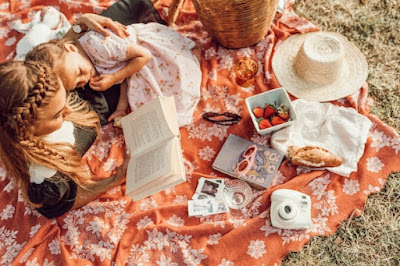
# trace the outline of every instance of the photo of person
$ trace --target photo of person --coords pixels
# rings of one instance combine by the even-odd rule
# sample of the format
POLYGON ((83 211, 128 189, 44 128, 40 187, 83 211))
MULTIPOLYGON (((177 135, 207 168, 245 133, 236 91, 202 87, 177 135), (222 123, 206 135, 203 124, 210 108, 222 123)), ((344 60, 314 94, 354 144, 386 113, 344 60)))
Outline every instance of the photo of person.
POLYGON ((208 180, 204 180, 203 186, 201 188, 200 192, 211 196, 214 197, 216 197, 218 192, 218 189, 220 185, 217 183, 212 182, 208 180))

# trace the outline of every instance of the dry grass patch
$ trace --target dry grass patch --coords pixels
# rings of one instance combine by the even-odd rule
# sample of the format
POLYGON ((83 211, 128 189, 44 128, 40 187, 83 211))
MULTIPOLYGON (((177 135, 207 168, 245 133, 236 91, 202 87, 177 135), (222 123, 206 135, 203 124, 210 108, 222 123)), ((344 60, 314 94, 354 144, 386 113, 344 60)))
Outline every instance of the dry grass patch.
MULTIPOLYGON (((294 8, 297 14, 308 19, 323 30, 338 32, 342 34, 359 47, 366 57, 369 65, 369 74, 368 78, 369 94, 375 101, 371 111, 383 121, 400 132, 400 0, 335 0, 331 1, 313 0, 296 0, 294 8)), ((386 185, 380 193, 370 196, 366 204, 364 212, 361 216, 350 218, 342 223, 335 234, 329 237, 314 237, 304 248, 301 252, 289 254, 281 264, 284 265, 400 265, 400 173, 394 173, 388 177, 386 185)))
POLYGON ((385 187, 380 193, 370 196, 366 204, 364 213, 360 216, 343 221, 336 232, 331 237, 315 237, 306 245, 302 251, 294 253, 290 253, 283 262, 282 265, 382 265, 400 265, 400 194, 399 190, 400 184, 400 173, 390 175, 385 187))

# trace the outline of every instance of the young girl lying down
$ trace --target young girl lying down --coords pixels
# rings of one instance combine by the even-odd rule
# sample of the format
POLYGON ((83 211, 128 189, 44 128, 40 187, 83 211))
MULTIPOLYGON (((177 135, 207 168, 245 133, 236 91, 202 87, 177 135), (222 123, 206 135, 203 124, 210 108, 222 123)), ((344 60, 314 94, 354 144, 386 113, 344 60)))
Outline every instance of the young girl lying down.
POLYGON ((91 180, 90 172, 83 167, 81 155, 89 148, 94 138, 87 136, 93 133, 95 137, 99 121, 98 115, 94 111, 89 111, 85 103, 66 95, 66 91, 63 84, 50 67, 42 63, 29 61, 11 61, 0 64, 0 163, 10 175, 21 189, 25 199, 47 218, 53 218, 61 215, 70 210, 82 206, 91 201, 109 189, 120 184, 124 181, 127 161, 120 167, 114 176, 97 182, 91 180))
POLYGON ((81 87, 88 83, 93 90, 102 91, 106 90, 114 84, 122 83, 120 96, 117 108, 113 114, 109 117, 109 121, 116 117, 125 115, 129 106, 132 112, 146 102, 158 96, 174 96, 178 115, 179 125, 184 126, 191 122, 194 110, 200 98, 201 73, 199 61, 191 50, 195 47, 195 43, 166 26, 157 23, 139 24, 127 25, 128 38, 121 38, 110 31, 110 36, 106 37, 94 31, 89 31, 76 41, 65 39, 41 44, 34 48, 25 58, 37 61, 44 61, 53 66, 56 73, 61 79, 66 89, 71 90, 77 87, 81 87))

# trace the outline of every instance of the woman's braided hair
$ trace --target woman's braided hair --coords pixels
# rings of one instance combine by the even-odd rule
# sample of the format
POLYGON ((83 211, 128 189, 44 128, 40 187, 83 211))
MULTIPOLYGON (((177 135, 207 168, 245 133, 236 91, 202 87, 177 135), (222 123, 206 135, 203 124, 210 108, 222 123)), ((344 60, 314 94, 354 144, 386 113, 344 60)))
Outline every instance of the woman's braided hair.
MULTIPOLYGON (((33 136, 30 130, 30 126, 37 117, 38 109, 45 104, 44 100, 47 96, 51 97, 56 91, 59 86, 56 78, 46 65, 33 63, 28 61, 25 65, 29 66, 30 73, 25 73, 37 75, 36 80, 31 79, 32 84, 25 84, 32 88, 22 94, 27 96, 15 101, 13 105, 9 107, 8 113, 2 112, 6 118, 4 123, 5 129, 12 133, 16 140, 23 146, 40 149, 48 155, 54 155, 58 153, 51 151, 45 151, 45 146, 40 139, 33 136)), ((18 89, 15 86, 13 90, 16 94, 18 89)), ((15 63, 9 63, 12 65, 20 65, 15 63)), ((7 86, 1 86, 6 90, 7 86)))
MULTIPOLYGON (((0 153, 3 164, 7 172, 11 174, 25 192, 30 181, 29 170, 29 163, 35 163, 55 169, 72 179, 78 184, 83 185, 91 183, 89 179, 89 174, 82 166, 80 154, 70 145, 65 143, 50 143, 33 134, 33 126, 38 118, 38 112, 48 104, 59 89, 64 89, 60 84, 59 80, 50 67, 45 64, 31 61, 11 61, 0 64, 0 140, 0 153)), ((87 121, 91 121, 90 126, 95 127, 98 122, 98 118, 86 109, 82 113, 81 120, 87 117, 87 121)), ((82 110, 82 108, 75 108, 82 110)))

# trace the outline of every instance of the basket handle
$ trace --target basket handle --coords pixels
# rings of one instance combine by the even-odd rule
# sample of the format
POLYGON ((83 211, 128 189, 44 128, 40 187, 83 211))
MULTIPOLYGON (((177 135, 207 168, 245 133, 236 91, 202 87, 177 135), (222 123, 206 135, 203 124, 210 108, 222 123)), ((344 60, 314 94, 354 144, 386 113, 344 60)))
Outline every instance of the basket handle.
POLYGON ((168 16, 167 22, 169 26, 175 23, 183 6, 185 0, 172 0, 172 2, 170 6, 169 5, 168 16))

